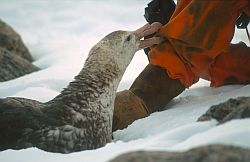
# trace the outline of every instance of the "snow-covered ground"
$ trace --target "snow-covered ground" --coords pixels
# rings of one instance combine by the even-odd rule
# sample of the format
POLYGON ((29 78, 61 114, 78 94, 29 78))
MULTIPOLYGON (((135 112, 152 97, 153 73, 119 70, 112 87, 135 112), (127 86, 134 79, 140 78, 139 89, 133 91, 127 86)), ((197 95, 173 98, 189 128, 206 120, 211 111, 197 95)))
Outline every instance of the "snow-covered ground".
MULTIPOLYGON (((0 0, 0 18, 12 26, 15 30, 21 34, 24 41, 30 50, 35 60, 34 64, 42 68, 42 70, 11 81, 0 83, 0 97, 15 96, 30 98, 45 102, 56 96, 73 78, 80 70, 87 55, 90 48, 103 37, 112 31, 121 29, 126 30, 133 30, 143 25, 145 22, 143 18, 144 8, 149 0, 135 0, 131 1, 125 0, 55 0, 51 1, 47 0, 0 0)), ((135 150, 168 150, 181 151, 198 146, 207 144, 218 143, 235 145, 250 148, 250 119, 239 120, 235 120, 216 127, 216 121, 202 122, 196 122, 197 118, 201 115, 212 105, 225 101, 230 98, 240 96, 250 96, 250 85, 242 86, 243 85, 226 86, 218 88, 210 88, 208 82, 201 81, 176 98, 167 106, 168 110, 161 112, 154 113, 148 117, 135 122, 126 129, 114 133, 114 141, 102 148, 96 150, 86 151, 65 155, 61 154, 49 153, 33 148, 17 151, 9 150, 0 152, 0 162, 58 162, 72 162, 76 161, 89 162, 101 162, 109 160, 119 154, 135 150)), ((136 55, 126 72, 119 87, 119 90, 125 89, 129 87, 134 79, 147 64, 147 59, 141 50, 136 55)), ((248 42, 246 35, 241 31, 237 31, 234 42, 243 41, 248 42)))

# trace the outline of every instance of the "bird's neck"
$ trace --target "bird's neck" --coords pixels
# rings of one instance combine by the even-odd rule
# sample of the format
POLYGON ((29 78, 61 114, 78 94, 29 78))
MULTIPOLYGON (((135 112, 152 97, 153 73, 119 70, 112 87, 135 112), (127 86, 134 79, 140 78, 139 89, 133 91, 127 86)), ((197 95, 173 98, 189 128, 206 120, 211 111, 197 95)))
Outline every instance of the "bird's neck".
POLYGON ((94 102, 102 104, 114 104, 112 103, 99 103, 102 102, 109 102, 107 101, 113 102, 117 88, 124 72, 121 72, 118 66, 110 63, 106 64, 100 64, 97 62, 92 62, 89 64, 85 64, 85 66, 84 67, 71 83, 62 91, 60 95, 59 95, 51 101, 55 101, 60 100, 65 104, 67 105, 76 104, 81 107, 85 104, 89 104, 90 102, 94 103, 94 102))

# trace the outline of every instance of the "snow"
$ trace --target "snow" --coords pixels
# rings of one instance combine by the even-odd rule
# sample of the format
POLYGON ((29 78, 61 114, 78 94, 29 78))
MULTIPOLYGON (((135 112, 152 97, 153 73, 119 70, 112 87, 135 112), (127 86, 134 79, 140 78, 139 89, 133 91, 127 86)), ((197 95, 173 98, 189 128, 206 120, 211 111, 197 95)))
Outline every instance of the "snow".
MULTIPOLYGON (((42 70, 7 82, 0 83, 0 97, 14 96, 23 97, 45 102, 56 96, 73 78, 80 70, 87 56, 89 49, 105 35, 115 30, 133 30, 141 26, 145 23, 143 16, 144 8, 149 0, 137 0, 131 1, 123 0, 119 1, 111 0, 41 0, 37 1, 25 0, 0 0, 0 17, 14 28, 22 37, 35 59, 34 64, 42 68, 42 70)), ((225 86, 218 88, 210 88, 207 81, 202 80, 184 92, 169 103, 164 111, 151 114, 149 117, 138 120, 125 129, 114 132, 114 140, 102 148, 95 150, 83 151, 66 155, 54 153, 50 153, 34 148, 17 151, 13 150, 7 150, 0 153, 0 161, 4 162, 31 162, 36 161, 57 162, 55 161, 66 162, 72 161, 95 162, 103 162, 113 158, 118 155, 127 152, 137 150, 153 150, 184 151, 188 149, 203 145, 219 143, 240 146, 246 148, 250 148, 250 119, 238 120, 234 120, 218 126, 215 120, 204 122, 196 122, 199 116, 208 110, 210 106, 228 100, 229 98, 241 96, 250 96, 250 85, 241 85, 225 86)), ((119 87, 119 91, 129 87, 134 79, 147 64, 147 59, 143 51, 139 51, 128 68, 119 87)), ((248 42, 246 35, 243 30, 237 30, 233 42, 243 41, 248 42)))

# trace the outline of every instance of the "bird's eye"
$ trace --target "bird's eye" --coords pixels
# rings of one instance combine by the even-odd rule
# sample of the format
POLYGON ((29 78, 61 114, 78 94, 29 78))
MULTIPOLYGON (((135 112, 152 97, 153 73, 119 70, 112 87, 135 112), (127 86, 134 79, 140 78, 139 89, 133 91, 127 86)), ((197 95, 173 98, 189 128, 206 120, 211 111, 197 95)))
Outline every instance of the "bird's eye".
POLYGON ((130 41, 131 39, 131 35, 129 35, 128 37, 127 35, 126 41, 130 41))

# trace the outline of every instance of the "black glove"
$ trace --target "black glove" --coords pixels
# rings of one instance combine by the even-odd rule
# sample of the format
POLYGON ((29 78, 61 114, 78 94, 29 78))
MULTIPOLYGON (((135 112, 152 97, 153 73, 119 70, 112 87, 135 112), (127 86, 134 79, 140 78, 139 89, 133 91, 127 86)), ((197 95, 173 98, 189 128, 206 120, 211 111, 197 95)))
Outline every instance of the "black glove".
POLYGON ((240 17, 236 20, 236 25, 238 29, 246 29, 249 23, 250 19, 250 17, 249 17, 244 13, 242 13, 240 17))
POLYGON ((176 5, 173 0, 152 0, 145 9, 145 14, 144 16, 147 22, 150 24, 154 22, 159 22, 164 25, 168 22, 173 13, 175 9, 176 5))
MULTIPOLYGON (((145 9, 145 14, 144 16, 146 20, 149 24, 152 24, 154 22, 159 22, 164 25, 169 21, 175 9, 176 5, 173 0, 152 0, 145 9)), ((150 50, 150 48, 145 48, 144 51, 147 56, 150 50)), ((148 36, 146 36, 145 39, 150 38, 154 36, 154 34, 148 36)))

